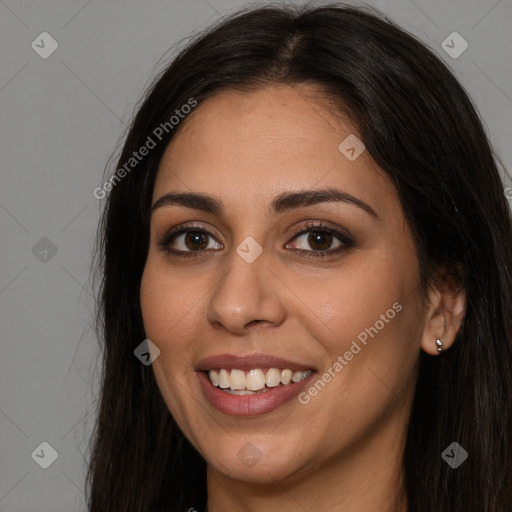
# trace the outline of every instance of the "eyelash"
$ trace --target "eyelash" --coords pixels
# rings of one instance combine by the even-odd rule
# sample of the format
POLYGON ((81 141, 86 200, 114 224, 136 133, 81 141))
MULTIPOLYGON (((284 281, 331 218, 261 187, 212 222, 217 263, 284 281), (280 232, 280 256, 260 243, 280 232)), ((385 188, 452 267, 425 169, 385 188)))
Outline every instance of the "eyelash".
MULTIPOLYGON (((292 252, 301 254, 301 256, 314 259, 327 257, 339 253, 341 253, 355 247, 355 242, 352 236, 340 232, 327 226, 323 221, 317 224, 306 222, 306 224, 294 230, 292 240, 304 234, 312 232, 326 233, 335 236, 343 245, 337 248, 321 251, 298 249, 288 249, 292 252)), ((172 255, 185 258, 192 257, 198 257, 211 251, 212 250, 192 251, 184 251, 171 249, 170 245, 176 237, 183 233, 192 232, 203 233, 214 238, 212 234, 202 226, 196 226, 188 224, 182 224, 172 231, 165 234, 157 244, 160 249, 172 255)))

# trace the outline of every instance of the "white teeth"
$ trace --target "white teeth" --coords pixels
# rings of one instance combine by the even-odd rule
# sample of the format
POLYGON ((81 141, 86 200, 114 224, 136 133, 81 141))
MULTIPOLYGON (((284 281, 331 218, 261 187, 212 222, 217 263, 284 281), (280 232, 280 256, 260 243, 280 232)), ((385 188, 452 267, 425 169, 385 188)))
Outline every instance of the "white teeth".
POLYGON ((229 381, 230 383, 229 387, 233 390, 242 390, 246 388, 246 377, 244 371, 236 369, 232 369, 230 375, 229 381))
POLYGON ((266 387, 262 390, 256 391, 252 391, 244 389, 245 390, 235 390, 225 389, 224 391, 230 394, 242 396, 245 395, 252 395, 264 393, 269 391, 266 387))
POLYGON ((293 372, 291 380, 294 382, 300 382, 298 381, 302 380, 302 371, 297 371, 293 372))
POLYGON ((267 371, 265 378, 265 383, 267 387, 275 387, 279 385, 280 383, 280 373, 279 369, 276 368, 272 368, 267 371))
POLYGON ((214 370, 209 370, 209 378, 213 385, 215 386, 219 386, 219 377, 218 373, 214 370))
POLYGON ((287 369, 284 369, 281 371, 281 375, 280 380, 283 385, 289 384, 291 381, 292 376, 293 372, 291 370, 287 369))
POLYGON ((219 387, 224 389, 230 387, 230 382, 229 373, 226 369, 221 369, 219 375, 219 387))
POLYGON ((287 369, 270 368, 264 373, 262 369, 252 369, 246 373, 242 370, 236 369, 227 370, 222 368, 218 371, 211 368, 208 372, 208 376, 210 381, 214 386, 219 387, 233 394, 243 395, 248 394, 255 394, 255 392, 264 392, 271 388, 287 384, 299 382, 309 376, 313 370, 301 371, 294 371, 287 369))
POLYGON ((265 376, 260 368, 254 370, 250 370, 246 378, 245 388, 252 391, 257 391, 263 389, 265 386, 265 376))

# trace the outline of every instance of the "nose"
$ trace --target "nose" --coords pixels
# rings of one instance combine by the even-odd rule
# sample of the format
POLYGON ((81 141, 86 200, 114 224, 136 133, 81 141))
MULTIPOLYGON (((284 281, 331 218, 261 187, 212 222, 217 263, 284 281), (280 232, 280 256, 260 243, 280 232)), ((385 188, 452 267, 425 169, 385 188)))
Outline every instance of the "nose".
POLYGON ((246 334, 252 327, 277 326, 283 322, 286 316, 286 311, 283 300, 283 285, 280 281, 268 267, 268 262, 264 251, 254 262, 247 262, 233 250, 228 265, 228 270, 215 286, 206 306, 206 318, 215 329, 223 329, 237 335, 246 334))

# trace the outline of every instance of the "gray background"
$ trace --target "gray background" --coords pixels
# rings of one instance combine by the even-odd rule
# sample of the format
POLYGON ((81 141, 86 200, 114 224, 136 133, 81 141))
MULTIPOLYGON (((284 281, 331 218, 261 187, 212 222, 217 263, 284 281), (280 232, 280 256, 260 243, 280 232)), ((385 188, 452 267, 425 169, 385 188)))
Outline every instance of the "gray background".
MULTIPOLYGON (((185 39, 223 15, 249 3, 238 0, 110 1, 88 0, 0 0, 0 54, 1 164, 0 211, 1 238, 0 268, 0 511, 84 511, 85 452, 94 418, 93 400, 98 391, 98 342, 92 329, 93 296, 89 278, 92 247, 102 202, 93 197, 92 191, 102 184, 102 171, 130 119, 135 103, 155 72, 158 59, 173 45, 182 48, 185 39), (58 49, 45 60, 30 46, 34 40, 47 51, 50 45, 37 36, 46 31, 58 42, 58 49), (48 442, 58 453, 57 459, 45 470, 35 462, 51 456, 41 442, 48 442)), ((371 2, 407 30, 420 37, 446 61, 477 104, 492 142, 509 170, 511 161, 512 94, 511 51, 512 0, 435 1, 388 0, 371 2), (455 30, 469 43, 467 50, 455 60, 446 53, 441 44, 455 30)))

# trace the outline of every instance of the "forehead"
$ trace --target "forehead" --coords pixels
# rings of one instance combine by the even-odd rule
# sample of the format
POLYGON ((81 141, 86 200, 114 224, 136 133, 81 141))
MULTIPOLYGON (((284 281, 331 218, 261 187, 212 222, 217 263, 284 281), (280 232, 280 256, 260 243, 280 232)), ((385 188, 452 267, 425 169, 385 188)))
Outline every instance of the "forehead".
POLYGON ((383 208, 385 200, 393 200, 394 190, 389 179, 376 165, 366 151, 352 162, 339 150, 339 146, 350 134, 357 135, 356 129, 350 122, 334 112, 330 101, 312 86, 282 86, 268 87, 248 92, 228 90, 220 93, 202 103, 185 119, 163 155, 156 179, 153 200, 170 191, 199 191, 217 196, 244 209, 258 198, 268 203, 277 194, 290 190, 332 187, 341 188, 374 205, 377 210, 383 208))

